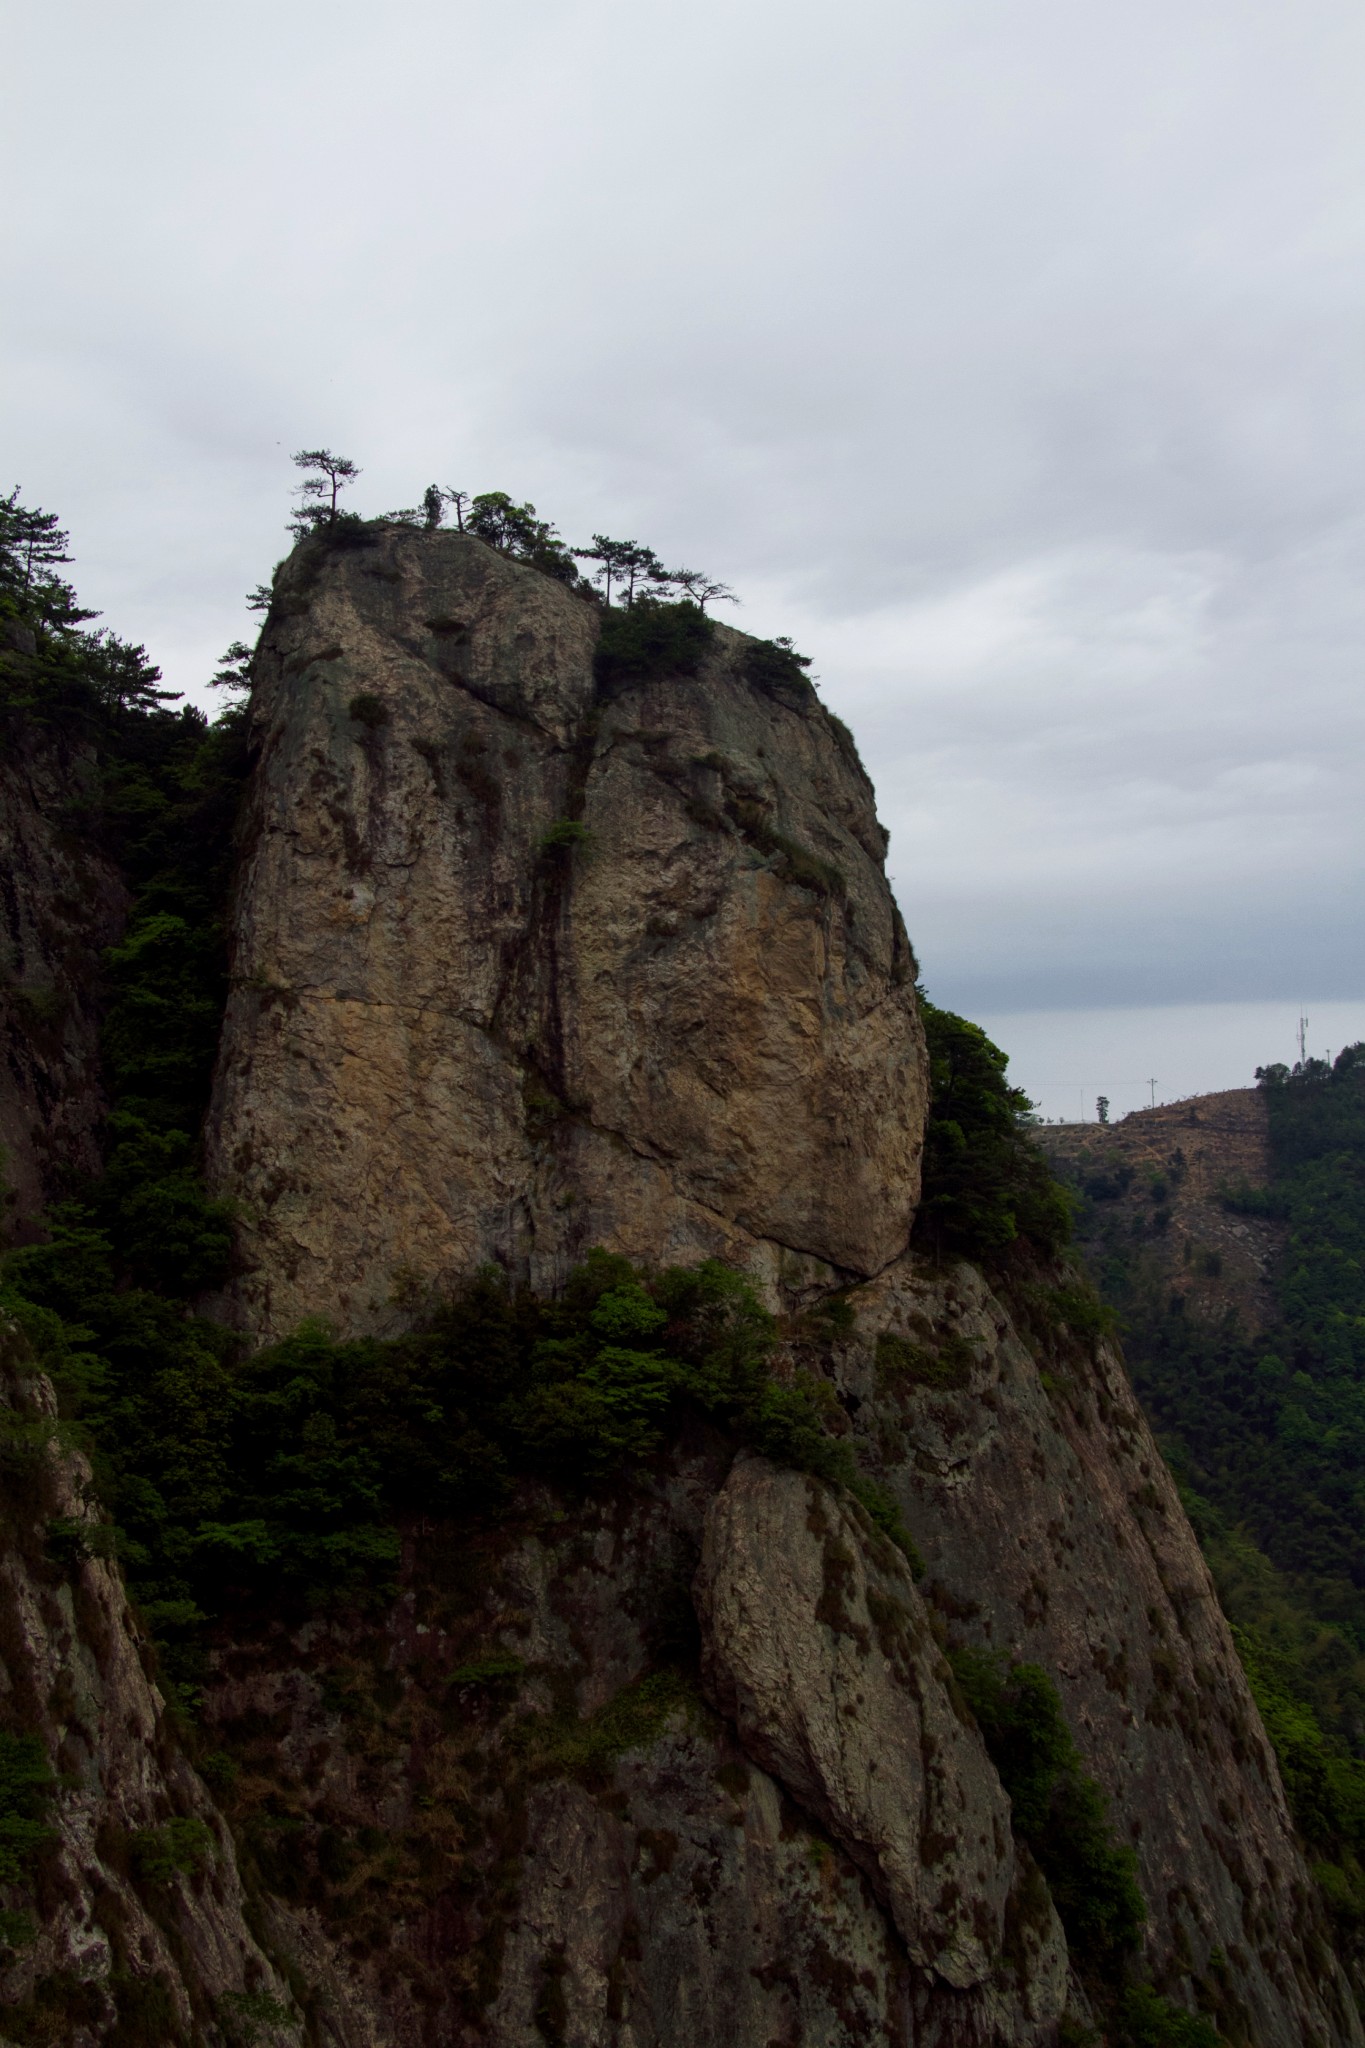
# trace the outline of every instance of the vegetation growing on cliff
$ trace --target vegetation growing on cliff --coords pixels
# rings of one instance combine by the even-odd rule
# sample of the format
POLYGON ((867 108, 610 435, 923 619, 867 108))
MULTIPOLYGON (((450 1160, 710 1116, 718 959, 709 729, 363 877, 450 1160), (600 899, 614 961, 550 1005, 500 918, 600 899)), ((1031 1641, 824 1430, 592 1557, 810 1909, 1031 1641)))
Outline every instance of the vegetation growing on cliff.
POLYGON ((606 613, 593 665, 599 687, 607 697, 634 683, 658 677, 694 674, 714 637, 714 626, 697 605, 689 601, 671 603, 650 597, 639 597, 630 607, 620 606, 606 613))
POLYGON ((1071 1199, 1028 1136, 1033 1104, 1006 1079, 1007 1058, 978 1026, 932 1004, 920 990, 920 1001, 930 1060, 930 1106, 925 1138, 922 1196, 915 1227, 917 1240, 936 1253, 961 1256, 992 1266, 1013 1247, 1026 1246, 1042 1257, 1056 1257, 1064 1248, 1070 1235, 1071 1199))
MULTIPOLYGON (((0 1887, 7 1890, 27 1884, 36 1855, 52 1835, 45 1816, 57 1783, 40 1740, 34 1736, 0 1732, 0 1887)), ((0 1909, 0 1955, 32 1939, 33 1919, 24 1909, 0 1909)))
POLYGON ((846 1443, 834 1434, 823 1382, 773 1376, 774 1323, 741 1276, 714 1262, 645 1279, 623 1259, 596 1252, 553 1303, 535 1298, 490 1270, 402 1339, 336 1342, 316 1324, 249 1358, 221 1331, 146 1288, 120 1290, 107 1241, 88 1228, 60 1224, 51 1243, 18 1254, 10 1263, 6 1291, 87 1432, 133 1588, 166 1646, 193 1641, 199 1622, 236 1600, 267 1592, 297 1600, 363 1600, 387 1589, 398 1556, 398 1519, 496 1511, 519 1479, 538 1478, 571 1491, 609 1482, 651 1458, 692 1411, 775 1459, 849 1487, 877 1522, 909 1548, 889 1500, 859 1472, 846 1443))
POLYGON ((952 1654, 953 1671, 976 1719, 1011 1802, 1014 1830, 1027 1844, 1044 1873, 1078 1967, 1110 1976, 1137 1943, 1146 1908, 1137 1886, 1135 1852, 1114 1840, 1102 1792, 1085 1771, 1064 1717, 1056 1688, 1045 1672, 1031 1664, 1009 1664, 1002 1656, 963 1648, 952 1654))
POLYGON ((1172 2005, 1137 1974, 1136 1955, 1147 1910, 1138 1883, 1135 1851, 1115 1838, 1104 1793, 1088 1773, 1068 1727, 1056 1687, 1040 1666, 1008 1660, 1003 1654, 962 1647, 950 1653, 954 1677, 975 1718, 1011 1803, 1013 1830, 1038 1864, 1066 1933, 1069 1954, 1095 2006, 1107 2021, 1106 2036, 1118 2048, 1217 2048, 1218 2035, 1210 2019, 1172 2005))

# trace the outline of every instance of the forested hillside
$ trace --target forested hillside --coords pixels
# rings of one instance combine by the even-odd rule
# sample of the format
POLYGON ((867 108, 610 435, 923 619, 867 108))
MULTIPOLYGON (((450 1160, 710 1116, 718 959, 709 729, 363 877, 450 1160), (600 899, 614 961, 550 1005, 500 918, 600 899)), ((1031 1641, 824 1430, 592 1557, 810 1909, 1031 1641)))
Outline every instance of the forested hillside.
POLYGON ((1078 1233, 1097 1283, 1120 1319, 1130 1371, 1179 1479, 1281 1761, 1299 1825, 1319 1856, 1318 1875, 1333 1902, 1344 1939, 1354 1942, 1365 1914, 1365 1178, 1365 1046, 1355 1044, 1335 1059, 1257 1070, 1267 1172, 1259 1184, 1231 1174, 1214 1195, 1234 1235, 1230 1254, 1190 1235, 1179 1200, 1193 1133, 1218 1115, 1220 1097, 1185 1106, 1190 1136, 1169 1112, 1164 1130, 1142 1133, 1143 1113, 1114 1128, 1041 1136, 1079 1198, 1078 1233), (1246 1222, 1255 1227, 1266 1283, 1264 1298, 1249 1280, 1230 1287, 1230 1266, 1247 1247, 1246 1222), (1125 1157, 1144 1136, 1147 1163, 1135 1168, 1125 1157))

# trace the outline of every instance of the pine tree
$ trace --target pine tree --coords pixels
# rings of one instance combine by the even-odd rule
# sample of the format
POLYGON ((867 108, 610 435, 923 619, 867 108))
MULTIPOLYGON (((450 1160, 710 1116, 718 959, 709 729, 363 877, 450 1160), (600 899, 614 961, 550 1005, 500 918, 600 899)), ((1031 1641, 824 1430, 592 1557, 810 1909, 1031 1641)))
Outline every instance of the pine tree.
POLYGON ((17 485, 0 503, 0 595, 9 600, 8 609, 56 629, 69 629, 99 615, 78 605, 73 587, 53 572, 70 561, 69 534, 58 525, 58 515, 21 505, 17 485))
POLYGON ((593 580, 603 585, 606 605, 610 608, 613 583, 626 580, 632 560, 637 561, 642 552, 637 542, 614 540, 602 534, 593 534, 591 547, 574 549, 573 553, 577 558, 596 562, 600 565, 593 573, 593 580))
POLYGON ((99 706, 110 720, 116 722, 132 711, 149 712, 179 700, 183 693, 157 688, 162 672, 147 657, 145 646, 122 641, 110 631, 89 636, 86 642, 86 667, 99 706))
POLYGON ((352 460, 335 455, 328 449, 298 450, 291 459, 297 468, 313 472, 297 487, 298 507, 290 522, 291 530, 301 539, 324 527, 335 527, 339 515, 338 494, 359 476, 360 470, 352 460))

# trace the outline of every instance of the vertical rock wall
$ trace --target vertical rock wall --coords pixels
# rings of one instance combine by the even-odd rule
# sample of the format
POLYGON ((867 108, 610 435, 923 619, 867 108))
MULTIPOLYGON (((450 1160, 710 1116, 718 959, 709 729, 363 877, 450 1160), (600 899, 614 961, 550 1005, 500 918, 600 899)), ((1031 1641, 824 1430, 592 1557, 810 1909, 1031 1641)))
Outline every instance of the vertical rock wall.
POLYGON ((258 771, 236 922, 234 979, 208 1141, 213 1180, 240 1203, 247 1269, 227 1307, 247 1327, 276 1332, 315 1312, 353 1329, 382 1327, 418 1289, 451 1284, 491 1257, 549 1287, 595 1242, 656 1262, 723 1254, 780 1287, 871 1276, 906 1246, 917 1190, 925 1079, 909 949, 888 889, 871 788, 847 737, 814 699, 783 701, 745 679, 745 638, 720 627, 697 675, 665 675, 602 698, 593 677, 597 608, 466 536, 388 529, 357 550, 299 549, 281 574, 257 664, 258 771))
POLYGON ((965 1263, 940 1268, 912 1255, 851 1296, 859 1330, 829 1361, 865 1456, 893 1491, 929 1567, 923 1589, 956 1639, 1040 1664, 1055 1680, 1085 1762, 1110 1796, 1120 1836, 1134 1845, 1149 1915, 1145 1946, 1157 1979, 1184 2001, 1221 2007, 1231 2035, 1270 2048, 1362 2038, 1354 2001, 1331 1951, 1321 1905, 1297 1843, 1277 1768, 1193 1531, 1112 1343, 1069 1332, 1058 1319, 1066 1305, 1039 1277, 1030 1327, 965 1263))
POLYGON ((228 2042, 280 2048, 298 2036, 291 1994, 251 1932, 231 1835, 180 1744, 115 1565, 99 1554, 101 1532, 85 1461, 62 1445, 49 1383, 23 1366, 23 1346, 8 1319, 0 1319, 0 1466, 4 1480, 0 1549, 0 1723, 8 1733, 38 1737, 58 1782, 46 1818, 51 1831, 24 1889, 0 1889, 0 1905, 30 1913, 34 1938, 15 1948, 0 1947, 0 2026, 7 2040, 61 2042, 84 2048, 106 2039, 228 2042))
MULTIPOLYGON (((400 1599, 364 1627, 345 1616, 218 1641, 203 1717, 240 1766, 229 1800, 256 1896, 248 1909, 231 1835, 175 1739, 113 1567, 84 1545, 88 1475, 54 1444, 39 1383, 11 1375, 2 1420, 14 1502, 0 1572, 5 1723, 38 1730, 67 1778, 42 1879, 43 1932, 2 1985, 19 2010, 69 1980, 80 2048, 162 2011, 167 2039, 297 2039, 301 1995, 315 2037, 338 2045, 573 2039, 628 2048, 768 2048, 771 2043, 1051 2044, 1065 2003, 1081 2008, 1057 1918, 939 1653, 942 1634, 1042 1663, 1140 1861, 1152 1974, 1180 2002, 1216 2005, 1232 2038, 1271 2048, 1362 2043, 1262 1731, 1187 1522, 1112 1350, 1055 1328, 1056 1298, 1008 1306, 969 1267, 931 1267, 910 1251, 926 1084, 908 946, 885 883, 871 789, 843 730, 801 692, 765 689, 741 635, 720 628, 698 671, 599 689, 596 609, 466 537, 387 529, 344 551, 303 547, 280 574, 256 675, 257 768, 237 900, 234 975, 207 1142, 214 1183, 239 1203, 244 1268, 222 1308, 261 1336, 320 1312, 348 1331, 386 1328, 490 1257, 547 1289, 594 1243, 652 1262, 717 1254, 749 1268, 787 1308, 840 1288, 854 1321, 842 1337, 790 1320, 790 1355, 833 1381, 864 1462, 890 1486, 930 1566, 922 1588, 850 1500, 706 1437, 612 1498, 574 1510, 530 1493, 491 1531, 408 1530, 400 1599), (157 1844, 173 1825, 195 1853, 158 1875, 157 1844)), ((30 1205, 46 1193, 53 1158, 91 1159, 100 1110, 92 970, 124 914, 119 883, 64 831, 63 805, 83 797, 81 760, 33 752, 4 765, 11 1056, 0 1127, 30 1205)))

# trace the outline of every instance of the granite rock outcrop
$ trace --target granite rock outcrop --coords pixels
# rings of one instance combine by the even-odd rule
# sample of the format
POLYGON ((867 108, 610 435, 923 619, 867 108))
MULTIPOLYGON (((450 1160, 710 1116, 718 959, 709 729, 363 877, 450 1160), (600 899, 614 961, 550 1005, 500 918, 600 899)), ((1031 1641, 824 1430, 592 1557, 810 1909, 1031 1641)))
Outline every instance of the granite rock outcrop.
MULTIPOLYGON (((894 1544, 847 1489, 741 1449, 723 1408, 674 1403, 665 1439, 610 1481, 559 1490, 513 1473, 459 1523, 407 1512, 394 1574, 344 1605, 227 1585, 220 1617, 202 1630, 196 1730, 177 1729, 108 1547, 86 1467, 16 1348, 0 1414, 13 1495, 0 1574, 0 1699, 60 1767, 36 1947, 6 1957, 5 1991, 34 2040, 64 1994, 74 2048, 159 2037, 213 2047, 550 2048, 1050 2048, 1095 2018, 1046 1883, 951 1670, 959 1648, 1042 1665, 1135 1864, 1147 1904, 1142 1967, 1177 2006, 1209 2012, 1236 2048, 1365 2048, 1269 1747, 1195 1540, 1112 1342, 1065 1271, 1025 1255, 993 1277, 913 1243, 928 1081, 909 944, 887 885, 871 788, 848 736, 774 650, 721 626, 679 662, 602 663, 597 603, 470 538, 381 522, 306 541, 281 568, 254 669, 252 771, 232 914, 232 979, 205 1142, 212 1191, 232 1198, 241 1256, 214 1308, 250 1344, 320 1315, 343 1337, 402 1330, 489 1260, 546 1294, 596 1245, 651 1266, 718 1256, 746 1270, 778 1316, 771 1369, 878 1485, 894 1544)), ((47 1118, 53 1160, 92 1153, 100 1111, 94 998, 21 1100, 40 1109, 70 1077, 72 1106, 47 1118)), ((15 862, 11 933, 40 931, 40 897, 65 857, 32 780, 15 862)), ((81 960, 115 936, 123 899, 112 871, 86 889, 81 960)))
POLYGON ((594 674, 597 606, 468 536, 387 528, 364 549, 301 548, 282 570, 256 662, 253 713, 260 745, 237 902, 233 982, 208 1141, 211 1179, 240 1205, 245 1270, 226 1308, 259 1335, 320 1312, 353 1329, 390 1327, 420 1290, 447 1287, 489 1258, 552 1288, 591 1244, 657 1263, 717 1255, 742 1263, 777 1293, 871 1276, 906 1247, 916 1200, 926 1076, 909 947, 883 872, 884 839, 854 746, 814 695, 766 692, 746 677, 746 638, 720 626, 694 674, 663 673, 603 690, 594 674))

